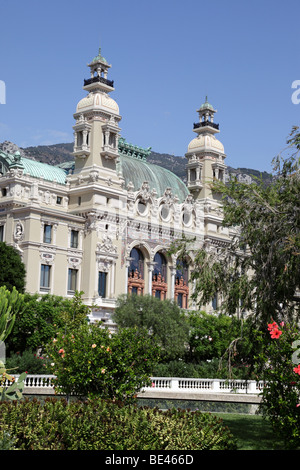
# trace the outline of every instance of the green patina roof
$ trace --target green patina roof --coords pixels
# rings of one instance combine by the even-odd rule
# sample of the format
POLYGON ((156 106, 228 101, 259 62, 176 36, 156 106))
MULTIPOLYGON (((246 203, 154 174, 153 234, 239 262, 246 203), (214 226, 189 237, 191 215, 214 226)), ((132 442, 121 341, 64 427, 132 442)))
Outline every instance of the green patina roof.
POLYGON ((62 168, 39 162, 26 158, 22 158, 21 163, 24 168, 24 174, 27 174, 33 177, 42 178, 46 180, 54 182, 55 181, 60 184, 66 184, 66 172, 62 168))
POLYGON ((18 168, 23 170, 23 174, 38 178, 42 178, 48 181, 56 182, 60 184, 66 184, 66 172, 61 168, 57 166, 53 166, 30 159, 21 156, 19 152, 17 152, 13 155, 7 154, 5 152, 1 152, 0 155, 2 166, 2 172, 4 173, 11 169, 18 168))
POLYGON ((189 193, 188 189, 180 178, 170 171, 157 165, 148 163, 144 160, 141 160, 125 155, 120 154, 120 169, 125 181, 126 186, 131 182, 133 185, 135 191, 139 190, 144 182, 148 182, 149 184, 150 190, 155 189, 158 197, 162 197, 167 187, 171 188, 173 196, 177 196, 180 203, 185 200, 189 193))
POLYGON ((151 146, 146 149, 129 143, 123 138, 119 138, 119 155, 120 159, 119 164, 119 170, 124 177, 126 186, 130 183, 132 183, 135 191, 139 190, 144 182, 148 182, 150 190, 155 189, 158 197, 163 196, 166 188, 171 188, 173 196, 177 196, 180 202, 183 202, 189 193, 188 189, 180 178, 170 171, 160 166, 153 164, 147 162, 147 158, 151 153, 151 146))

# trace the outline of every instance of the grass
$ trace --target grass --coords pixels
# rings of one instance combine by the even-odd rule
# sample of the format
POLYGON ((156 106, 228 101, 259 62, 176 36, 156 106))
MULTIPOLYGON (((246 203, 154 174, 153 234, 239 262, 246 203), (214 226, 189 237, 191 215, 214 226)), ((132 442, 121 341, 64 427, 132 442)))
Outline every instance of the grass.
POLYGON ((214 413, 223 420, 224 425, 226 425, 237 440, 237 444, 238 450, 253 450, 257 451, 276 450, 283 450, 283 442, 275 436, 269 424, 259 415, 246 415, 226 413, 214 413))

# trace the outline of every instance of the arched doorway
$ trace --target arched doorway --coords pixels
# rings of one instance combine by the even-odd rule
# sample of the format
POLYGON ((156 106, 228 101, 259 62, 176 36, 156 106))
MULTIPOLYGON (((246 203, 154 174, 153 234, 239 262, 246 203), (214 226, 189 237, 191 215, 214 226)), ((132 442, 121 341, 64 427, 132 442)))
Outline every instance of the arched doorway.
POLYGON ((130 264, 128 270, 128 293, 131 294, 143 295, 145 283, 144 278, 144 258, 143 254, 141 250, 135 247, 131 250, 130 255, 131 261, 130 259, 130 264))
POLYGON ((157 252, 154 257, 154 263, 155 263, 152 275, 152 295, 162 300, 166 299, 168 285, 167 284, 167 261, 165 257, 161 252, 157 252))

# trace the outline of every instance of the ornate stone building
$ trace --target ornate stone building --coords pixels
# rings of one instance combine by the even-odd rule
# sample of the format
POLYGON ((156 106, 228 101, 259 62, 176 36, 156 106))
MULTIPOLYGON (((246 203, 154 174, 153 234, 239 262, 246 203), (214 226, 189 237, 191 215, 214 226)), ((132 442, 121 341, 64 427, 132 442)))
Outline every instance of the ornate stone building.
POLYGON ((109 320, 118 296, 125 293, 148 294, 164 299, 173 299, 184 308, 194 308, 189 298, 193 286, 188 282, 193 265, 192 254, 186 265, 178 264, 175 256, 169 256, 167 250, 171 242, 182 237, 195 237, 195 246, 208 245, 216 249, 228 240, 230 234, 222 226, 222 206, 216 195, 211 192, 209 182, 214 178, 225 179, 224 147, 216 137, 220 128, 214 121, 215 110, 207 101, 198 109, 199 121, 193 127, 196 136, 187 146, 187 186, 172 172, 146 161, 151 150, 131 145, 121 136, 119 107, 110 95, 114 90, 114 82, 107 77, 110 66, 100 53, 89 63, 90 77, 84 81, 85 97, 78 102, 74 116, 74 161, 57 166, 52 166, 28 159, 18 153, 12 154, 0 151, 0 239, 17 248, 26 266, 27 273, 26 288, 28 292, 49 293, 62 296, 72 296, 76 290, 83 291, 84 302, 93 306, 92 319, 109 320))

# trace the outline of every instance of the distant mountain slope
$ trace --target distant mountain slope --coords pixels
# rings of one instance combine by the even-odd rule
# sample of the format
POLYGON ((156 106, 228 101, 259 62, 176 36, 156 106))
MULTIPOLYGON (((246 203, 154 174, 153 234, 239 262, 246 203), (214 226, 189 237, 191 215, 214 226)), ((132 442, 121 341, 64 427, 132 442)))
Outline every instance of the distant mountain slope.
MULTIPOLYGON (((67 143, 55 144, 47 146, 34 146, 23 148, 19 148, 14 144, 8 141, 6 141, 0 144, 0 150, 2 150, 13 154, 16 150, 19 150, 23 156, 38 161, 52 165, 57 165, 67 161, 73 160, 73 143, 67 143)), ((186 183, 186 165, 187 161, 185 157, 155 152, 153 150, 148 158, 149 163, 156 164, 173 172, 186 183)), ((253 176, 261 179, 267 184, 272 181, 272 176, 266 172, 261 172, 255 169, 241 168, 236 169, 229 167, 227 168, 229 176, 236 176, 240 181, 251 182, 253 176)))

